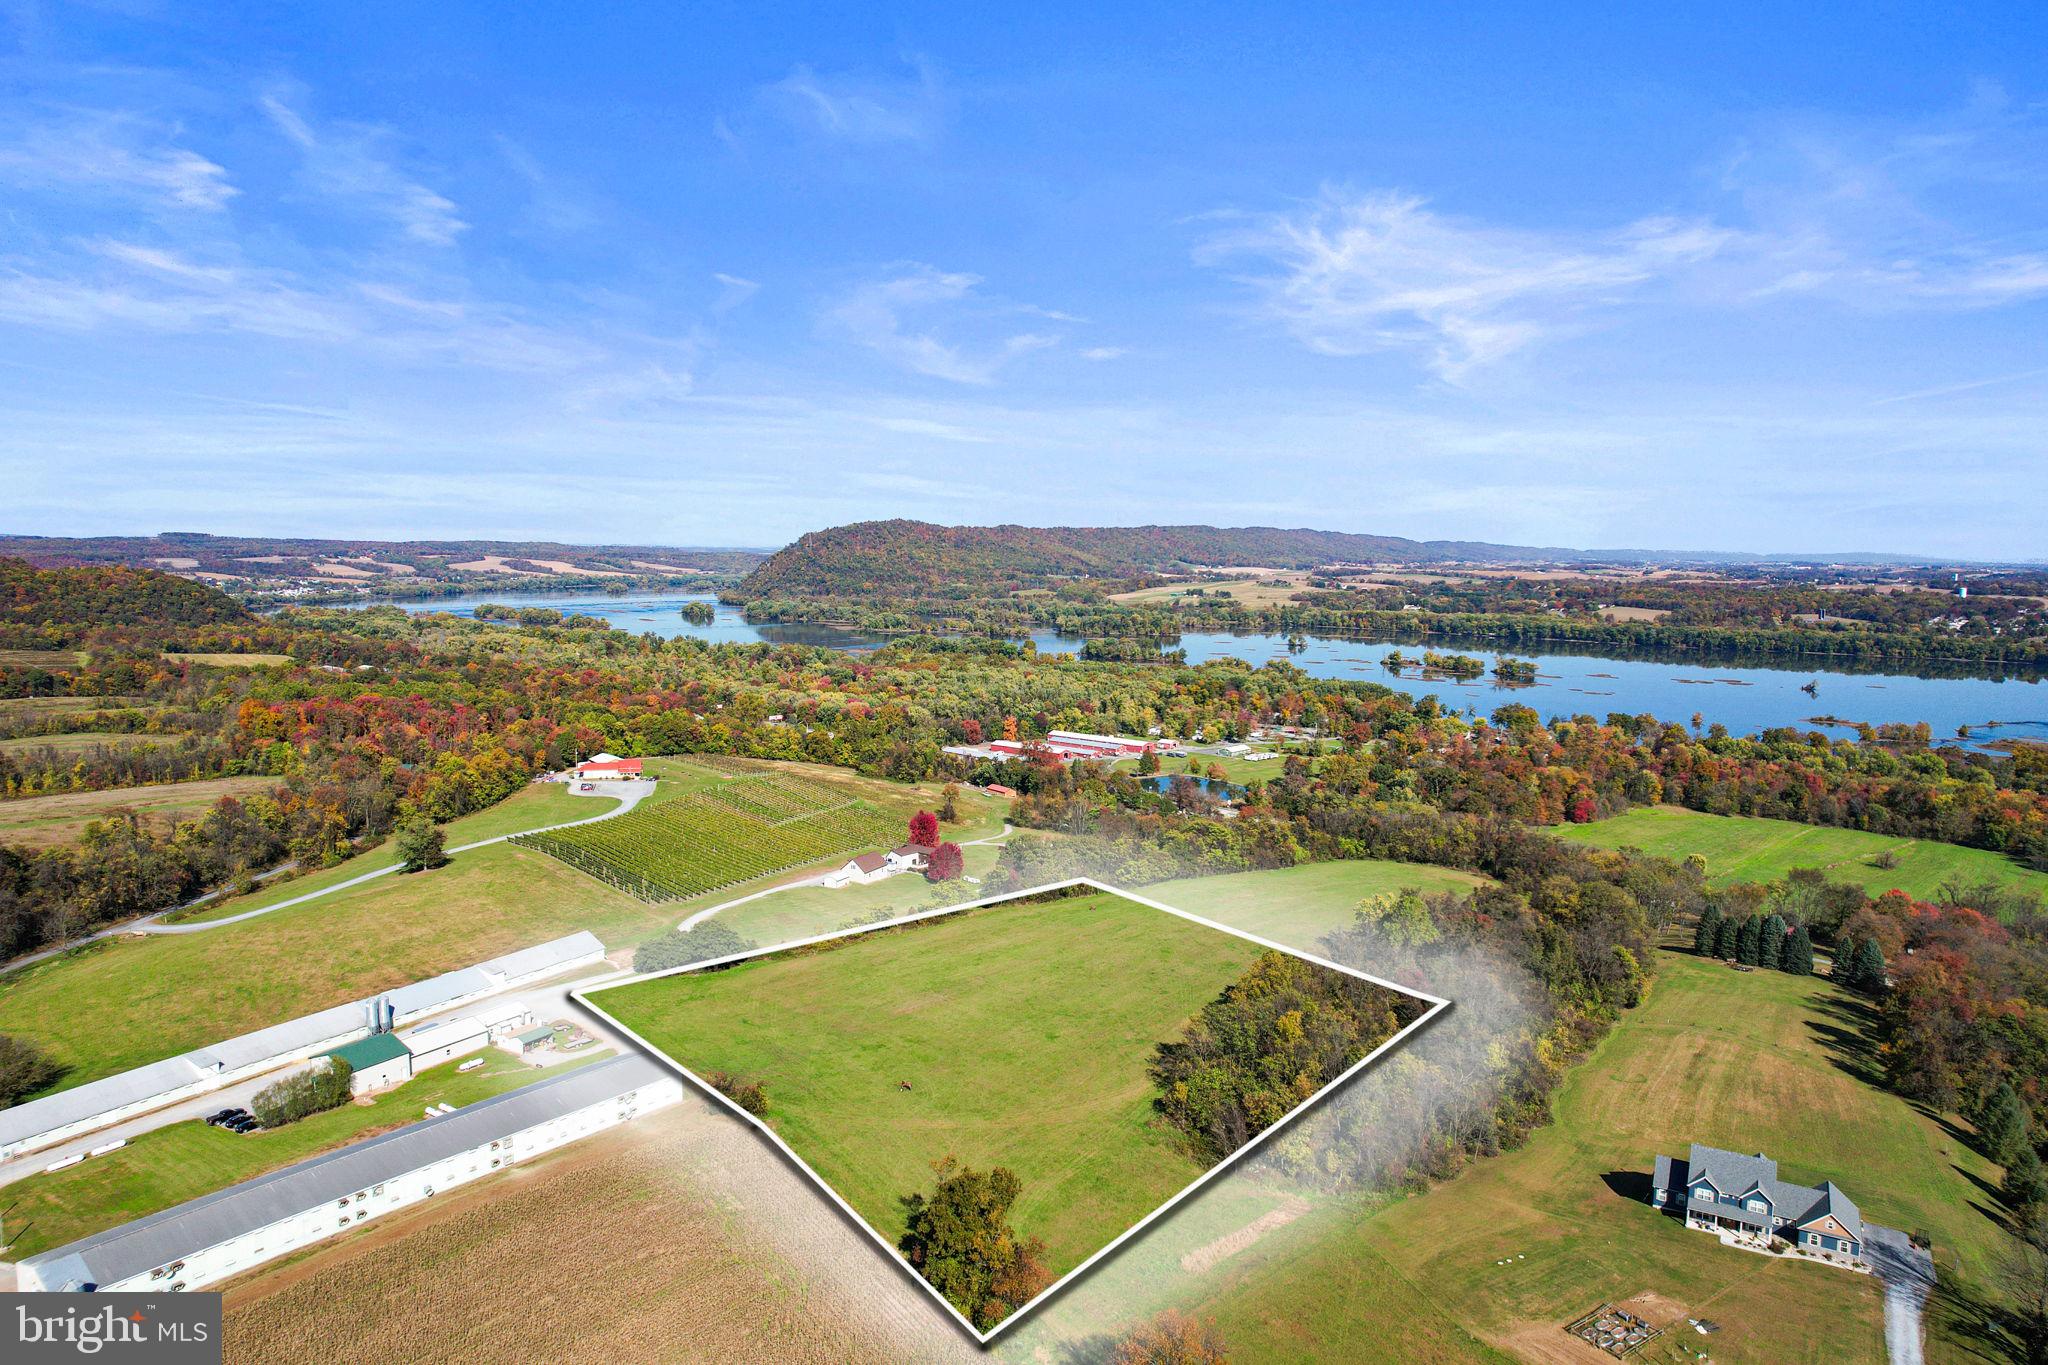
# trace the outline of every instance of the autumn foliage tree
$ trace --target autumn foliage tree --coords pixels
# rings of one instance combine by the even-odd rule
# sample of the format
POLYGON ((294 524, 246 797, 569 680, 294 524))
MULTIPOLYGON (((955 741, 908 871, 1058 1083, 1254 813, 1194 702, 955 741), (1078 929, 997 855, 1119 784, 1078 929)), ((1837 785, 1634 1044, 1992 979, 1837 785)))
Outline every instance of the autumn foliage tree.
POLYGON ((935 846, 939 840, 939 819, 934 812, 920 810, 912 816, 908 824, 908 843, 928 847, 935 846))
POLYGON ((1133 1328, 1118 1341, 1109 1359, 1111 1365, 1226 1365, 1228 1357, 1221 1335, 1212 1323, 1175 1311, 1168 1311, 1152 1321, 1133 1328))
POLYGON ((1038 1239, 1021 1239, 1007 1220, 1022 1187, 1018 1177, 1005 1166, 982 1172, 963 1167, 951 1156, 932 1164, 938 1182, 931 1197, 915 1192, 903 1198, 907 1229, 898 1245, 909 1264, 980 1330, 988 1331, 1051 1284, 1053 1277, 1044 1262, 1044 1246, 1038 1239))
POLYGON ((958 843, 947 841, 936 846, 928 857, 925 873, 927 880, 934 883, 945 882, 959 878, 964 873, 964 854, 958 843))

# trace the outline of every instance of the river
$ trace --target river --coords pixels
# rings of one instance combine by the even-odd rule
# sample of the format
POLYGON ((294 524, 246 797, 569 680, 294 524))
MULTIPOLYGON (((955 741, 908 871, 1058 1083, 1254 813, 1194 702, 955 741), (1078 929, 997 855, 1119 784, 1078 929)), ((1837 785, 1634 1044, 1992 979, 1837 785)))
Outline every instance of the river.
MULTIPOLYGON (((1300 651, 1290 651, 1284 634, 1185 633, 1177 643, 1192 664, 1229 656, 1257 664, 1283 659, 1315 677, 1374 681, 1417 696, 1435 695, 1445 707, 1481 715, 1511 701, 1529 705, 1546 718, 1579 714, 1644 713, 1687 724, 1693 715, 1744 735, 1773 727, 1819 728, 1816 717, 1874 724, 1927 722, 1937 739, 1953 738, 1961 726, 1971 727, 1971 745, 2026 738, 2048 741, 2048 691, 2037 676, 1929 677, 1822 667, 1736 665, 1578 653, 1509 653, 1537 665, 1537 682, 1527 686, 1503 685, 1486 676, 1464 681, 1383 666, 1389 652, 1418 658, 1426 646, 1310 637, 1300 651)), ((886 642, 882 636, 824 625, 748 623, 737 611, 704 594, 640 593, 627 595, 493 594, 389 603, 411 611, 441 611, 470 617, 481 601, 510 606, 543 606, 600 617, 619 630, 720 643, 772 643, 868 651, 886 642), (691 601, 713 604, 713 621, 702 625, 683 619, 682 607, 691 601)), ((1041 653, 1079 651, 1082 642, 1046 631, 1031 636, 1041 653)), ((1479 658, 1489 671, 1502 653, 1435 642, 1425 648, 1479 658)))

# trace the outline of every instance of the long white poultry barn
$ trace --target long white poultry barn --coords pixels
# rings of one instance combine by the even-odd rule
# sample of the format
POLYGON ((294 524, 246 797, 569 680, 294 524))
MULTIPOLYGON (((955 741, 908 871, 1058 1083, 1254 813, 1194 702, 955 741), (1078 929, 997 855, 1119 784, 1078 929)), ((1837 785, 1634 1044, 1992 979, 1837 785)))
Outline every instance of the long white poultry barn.
POLYGON ((178 1291, 202 1288, 386 1214, 681 1099, 681 1082, 669 1068, 636 1053, 574 1070, 303 1162, 19 1262, 16 1280, 21 1291, 178 1291))
POLYGON ((0 1111, 0 1160, 13 1157, 310 1057, 363 1036, 603 959, 604 946, 592 933, 580 932, 373 996, 279 1024, 0 1111))

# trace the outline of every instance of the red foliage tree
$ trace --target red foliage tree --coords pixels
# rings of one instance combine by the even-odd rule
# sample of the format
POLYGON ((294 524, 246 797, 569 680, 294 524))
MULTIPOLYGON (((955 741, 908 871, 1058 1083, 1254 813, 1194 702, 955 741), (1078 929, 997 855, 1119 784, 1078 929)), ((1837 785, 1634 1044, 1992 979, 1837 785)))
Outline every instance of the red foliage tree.
POLYGON ((938 843, 939 823, 937 816, 933 812, 921 810, 911 817, 908 826, 908 843, 930 847, 938 843))
POLYGON ((964 855, 958 844, 949 841, 938 845, 929 856, 925 874, 928 881, 935 883, 949 881, 960 877, 964 870, 964 855))

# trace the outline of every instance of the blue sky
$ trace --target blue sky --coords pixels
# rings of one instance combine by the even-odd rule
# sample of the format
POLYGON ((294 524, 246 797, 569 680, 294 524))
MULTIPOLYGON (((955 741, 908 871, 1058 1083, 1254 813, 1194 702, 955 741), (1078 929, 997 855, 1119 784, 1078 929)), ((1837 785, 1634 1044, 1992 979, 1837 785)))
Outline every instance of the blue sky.
POLYGON ((1576 546, 1907 550, 1987 558, 2048 556, 2048 11, 2033 5, 1721 7, 1681 16, 1645 6, 1058 6, 991 20, 974 8, 414 5, 0 4, 0 530, 54 534, 196 530, 769 545, 847 519, 906 515, 947 522, 1271 524, 1576 546))

